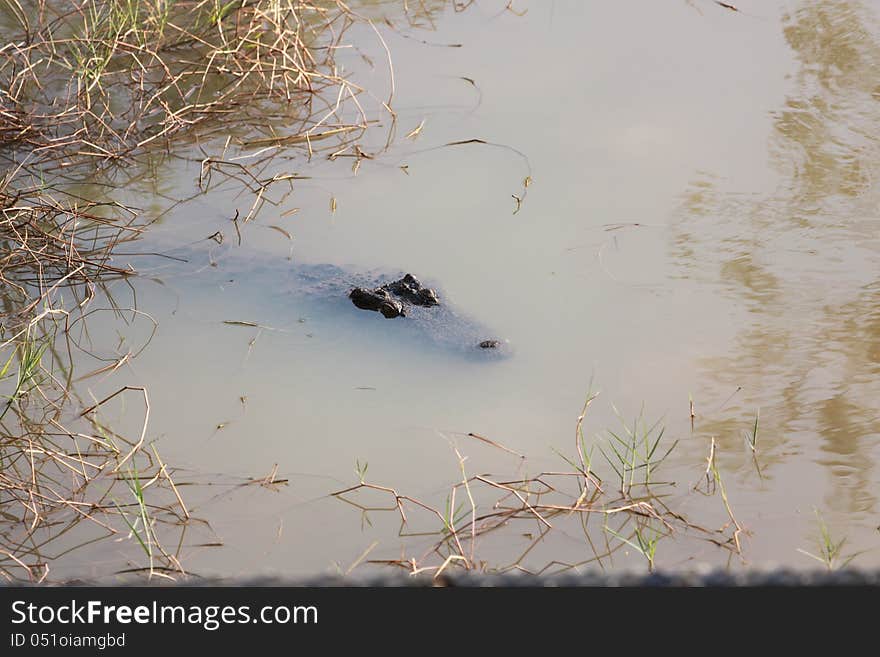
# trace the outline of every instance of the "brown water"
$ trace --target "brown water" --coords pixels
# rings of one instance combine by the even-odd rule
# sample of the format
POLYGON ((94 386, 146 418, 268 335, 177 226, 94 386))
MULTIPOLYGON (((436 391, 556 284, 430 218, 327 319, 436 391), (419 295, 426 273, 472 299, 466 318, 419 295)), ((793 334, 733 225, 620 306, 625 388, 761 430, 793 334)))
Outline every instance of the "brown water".
MULTIPOLYGON (((570 468, 553 450, 573 455, 576 420, 590 388, 602 390, 584 424, 588 443, 606 445, 607 433, 639 415, 665 425, 664 445, 678 444, 659 470, 669 507, 714 530, 728 521, 721 498, 689 491, 702 478, 712 436, 731 509, 744 529, 742 558, 702 540, 673 536, 660 541, 656 565, 818 566, 797 549, 818 553, 817 509, 846 555, 863 550, 853 565, 880 565, 880 403, 880 186, 880 24, 871 2, 742 0, 736 13, 707 1, 655 0, 634 3, 514 2, 524 16, 502 11, 504 3, 435 11, 432 30, 383 31, 393 55, 398 132, 389 150, 352 173, 350 159, 274 162, 267 173, 293 170, 312 177, 244 228, 245 252, 280 261, 290 253, 307 262, 404 269, 441 281, 456 304, 512 340, 516 354, 499 362, 469 362, 390 341, 370 341, 301 315, 270 289, 258 295, 235 286, 197 287, 184 281, 136 282, 138 306, 160 324, 148 348, 123 371, 91 387, 97 398, 124 383, 148 387, 151 405, 149 433, 176 474, 194 513, 211 525, 194 524, 183 538, 182 561, 200 575, 307 574, 346 569, 371 545, 370 560, 422 555, 432 539, 400 536, 395 512, 362 513, 327 494, 356 483, 355 462, 369 462, 367 478, 442 507, 450 485, 461 477, 451 441, 467 456, 466 470, 512 476, 570 468), (477 432, 529 457, 526 463, 465 436, 477 432), (286 487, 235 486, 269 473, 275 463, 286 487), (477 138, 514 149, 475 144, 436 149, 443 144, 477 138), (757 413, 760 417, 756 456, 746 442, 757 413), (513 213, 525 176, 534 178, 519 212, 513 213), (226 325, 224 319, 257 322, 274 330, 226 325), (291 243, 270 225, 280 226, 294 235, 291 243), (404 137, 424 120, 418 139, 404 137), (688 399, 697 411, 692 429, 688 399)), ((246 213, 253 198, 229 185, 167 213, 155 235, 184 242, 222 230, 230 237, 233 209, 246 213)), ((156 211, 193 192, 199 166, 172 162, 121 200, 156 211)), ((576 524, 561 522, 521 564, 531 569, 589 559, 592 552, 576 524)), ((390 89, 383 48, 366 28, 350 37, 376 64, 372 70, 354 52, 343 60, 379 100, 390 89)), ((494 567, 509 564, 529 545, 534 523, 479 541, 476 552, 494 567)), ((133 325, 92 323, 92 342, 122 353, 150 333, 143 317, 133 325)), ((69 554, 54 572, 106 572, 129 547, 113 545, 69 554)), ((644 569, 642 557, 620 550, 605 566, 644 569)), ((387 140, 387 115, 361 147, 378 150, 387 140)), ((112 419, 138 428, 142 416, 128 407, 112 419)), ((595 470, 613 483, 613 472, 596 451, 595 470)), ((399 20, 397 3, 374 8, 399 20)), ((435 529, 438 521, 423 518, 414 524, 435 529)))

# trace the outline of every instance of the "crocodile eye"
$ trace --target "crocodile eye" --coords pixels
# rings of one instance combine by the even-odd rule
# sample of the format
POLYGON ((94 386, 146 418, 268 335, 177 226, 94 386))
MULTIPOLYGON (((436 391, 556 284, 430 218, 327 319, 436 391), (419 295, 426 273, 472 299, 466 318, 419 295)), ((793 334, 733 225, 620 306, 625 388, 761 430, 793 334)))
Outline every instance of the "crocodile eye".
POLYGON ((403 307, 398 304, 388 302, 380 304, 379 310, 385 318, 395 318, 399 316, 406 316, 403 307))

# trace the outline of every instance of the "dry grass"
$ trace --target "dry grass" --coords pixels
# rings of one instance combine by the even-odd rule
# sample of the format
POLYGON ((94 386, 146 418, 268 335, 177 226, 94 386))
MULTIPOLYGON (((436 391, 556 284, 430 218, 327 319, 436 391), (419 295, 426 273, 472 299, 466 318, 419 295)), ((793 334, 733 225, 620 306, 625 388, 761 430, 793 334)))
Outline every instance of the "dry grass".
POLYGON ((187 2, 140 2, 136 0, 79 0, 73 3, 44 0, 32 8, 19 10, 21 33, 0 50, 0 83, 3 118, 9 122, 2 131, 4 142, 25 150, 27 158, 53 162, 60 168, 88 161, 93 165, 131 158, 157 144, 170 147, 184 137, 205 140, 220 131, 226 136, 233 124, 241 135, 259 126, 270 140, 308 139, 322 129, 340 129, 333 121, 346 99, 355 100, 361 90, 338 73, 333 58, 344 32, 358 17, 342 3, 319 3, 288 0, 219 3, 214 0, 187 2), (325 93, 329 87, 335 87, 335 101, 325 93), (275 131, 282 124, 287 130, 282 134, 275 131))
MULTIPOLYGON (((732 521, 717 529, 708 528, 686 518, 668 505, 667 499, 676 484, 651 479, 657 468, 642 467, 643 479, 620 485, 620 475, 611 463, 618 484, 606 482, 596 473, 583 431, 587 411, 597 395, 590 394, 576 423, 574 459, 562 455, 569 469, 561 471, 545 471, 515 478, 486 474, 467 474, 461 449, 452 442, 461 477, 451 485, 443 507, 403 493, 395 488, 366 481, 366 467, 358 465, 359 483, 331 494, 358 509, 368 523, 370 513, 396 513, 400 520, 399 535, 407 552, 396 558, 359 559, 357 563, 398 567, 412 574, 431 573, 435 578, 452 569, 498 572, 518 571, 533 574, 576 572, 585 567, 608 568, 623 549, 643 558, 647 568, 653 571, 659 543, 672 536, 723 549, 728 556, 742 556, 741 533, 745 530, 734 520, 726 494, 722 491, 723 504, 732 521), (563 561, 555 551, 545 562, 537 554, 553 531, 566 543, 581 538, 585 557, 577 561, 563 561), (384 506, 375 502, 375 495, 391 497, 394 505, 384 506), (421 539, 428 539, 427 546, 419 547, 421 539)), ((465 434, 508 454, 518 454, 499 443, 474 434, 465 434)), ((520 469, 526 466, 526 457, 520 457, 520 469)), ((721 482, 712 458, 716 481, 721 482)), ((671 441, 670 452, 678 441, 671 441)), ((616 439, 610 431, 608 441, 616 439)))
MULTIPOLYGON (((293 177, 260 178, 257 158, 244 167, 227 156, 244 148, 266 160, 283 148, 297 147, 310 156, 323 143, 340 155, 371 122, 362 103, 363 90, 339 72, 335 58, 347 30, 357 22, 370 27, 385 48, 376 27, 342 2, 259 0, 255 2, 98 0, 11 2, 2 3, 0 51, 0 158, 6 169, 0 181, 0 490, 0 578, 42 581, 49 577, 51 562, 62 554, 106 536, 127 536, 137 558, 126 571, 154 576, 184 574, 178 551, 162 547, 174 535, 180 537, 193 519, 149 436, 149 400, 146 390, 124 386, 101 401, 83 398, 79 381, 109 376, 135 355, 130 350, 84 374, 74 372, 74 363, 89 351, 88 323, 96 296, 109 301, 113 314, 128 319, 144 313, 118 306, 104 286, 110 280, 132 274, 111 264, 113 251, 121 243, 136 239, 149 221, 136 210, 108 200, 107 191, 122 184, 133 164, 196 153, 202 164, 201 193, 208 188, 215 173, 244 182, 256 198, 246 221, 258 211, 268 187, 293 177), (102 413, 106 407, 120 403, 143 408, 142 423, 132 438, 115 432, 102 413)), ((390 96, 377 105, 394 120, 390 96)), ((393 91, 393 66, 387 65, 393 91)))

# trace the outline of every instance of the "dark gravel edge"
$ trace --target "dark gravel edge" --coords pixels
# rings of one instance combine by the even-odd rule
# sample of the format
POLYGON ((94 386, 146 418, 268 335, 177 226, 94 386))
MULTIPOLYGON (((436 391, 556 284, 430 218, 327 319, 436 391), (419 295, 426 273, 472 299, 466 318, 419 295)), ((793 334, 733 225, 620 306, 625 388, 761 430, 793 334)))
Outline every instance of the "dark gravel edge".
MULTIPOLYGON (((272 577, 234 578, 194 578, 174 584, 160 579, 150 583, 137 581, 119 585, 81 580, 72 580, 41 586, 101 586, 218 587, 432 587, 436 586, 469 588, 478 587, 500 588, 609 587, 669 588, 684 587, 851 587, 880 586, 880 570, 845 569, 831 572, 823 570, 806 571, 781 568, 767 571, 746 571, 733 573, 720 570, 684 572, 657 572, 649 574, 592 572, 581 574, 567 574, 540 576, 521 574, 494 574, 444 573, 435 579, 428 575, 415 577, 404 574, 381 574, 362 576, 318 576, 298 578, 272 577)), ((1 586, 40 586, 6 582, 1 586)))

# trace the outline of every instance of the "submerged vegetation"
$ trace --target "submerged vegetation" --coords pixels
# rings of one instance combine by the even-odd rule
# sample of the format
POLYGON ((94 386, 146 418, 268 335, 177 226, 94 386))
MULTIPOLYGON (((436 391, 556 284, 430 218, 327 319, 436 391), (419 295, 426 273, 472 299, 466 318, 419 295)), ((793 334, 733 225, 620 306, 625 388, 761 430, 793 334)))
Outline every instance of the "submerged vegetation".
MULTIPOLYGON (((459 478, 451 483, 442 505, 433 498, 416 498, 392 486, 368 481, 366 463, 356 462, 357 483, 331 494, 359 512, 362 527, 373 525, 373 516, 397 516, 398 557, 384 557, 376 553, 380 543, 394 544, 381 534, 349 567, 336 566, 341 575, 369 566, 398 568, 410 574, 440 578, 451 571, 498 573, 522 572, 533 575, 579 573, 585 569, 638 568, 636 558, 650 573, 659 567, 677 569, 682 553, 686 564, 702 553, 709 563, 718 559, 705 552, 719 552, 728 567, 752 565, 746 540, 753 531, 739 520, 718 462, 719 445, 714 436, 709 436, 704 467, 677 452, 682 440, 669 438, 661 420, 647 424, 643 410, 627 423, 612 406, 624 429, 584 435, 588 411, 600 394, 590 393, 575 423, 574 457, 567 449, 555 451, 568 468, 528 474, 528 458, 501 443, 473 433, 445 436, 458 464, 459 478), (466 469, 465 443, 473 441, 516 459, 515 474, 472 473, 466 469), (661 465, 674 458, 677 472, 695 476, 693 481, 668 480, 661 465), (674 540, 676 557, 664 558, 663 543, 674 540), (712 499, 708 504, 691 504, 698 496, 712 499), (592 457, 597 450, 604 458, 598 461, 592 457)), ((846 568, 870 548, 844 553, 847 537, 834 537, 817 509, 817 553, 799 548, 795 550, 831 570, 846 568)), ((755 440, 747 442, 754 469, 761 476, 755 440)), ((757 436, 757 420, 749 427, 752 436, 757 436)), ((690 438, 703 438, 692 429, 690 438)), ((696 417, 691 400, 692 419, 696 417)))
MULTIPOLYGON (((665 440, 660 421, 646 426, 642 413, 620 433, 609 431, 606 443, 613 457, 605 458, 614 478, 600 476, 582 429, 590 406, 599 394, 590 394, 576 423, 575 459, 559 452, 569 469, 511 476, 467 473, 460 445, 450 442, 460 468, 460 479, 452 484, 442 509, 386 486, 367 482, 366 467, 357 462, 358 483, 332 495, 358 509, 368 521, 370 512, 398 513, 401 539, 434 538, 418 552, 394 559, 360 558, 357 563, 396 566, 413 574, 428 573, 437 578, 451 569, 497 572, 519 571, 534 574, 576 572, 588 565, 606 569, 622 556, 621 549, 642 557, 649 571, 654 569, 660 543, 668 537, 707 543, 745 561, 740 535, 745 529, 735 520, 715 462, 714 440, 709 458, 709 487, 700 491, 700 481, 684 495, 700 492, 711 496, 718 492, 730 521, 715 529, 686 518, 670 498, 678 495, 675 482, 657 479, 658 468, 679 442, 665 440), (575 553, 586 554, 578 560, 566 561, 553 552, 540 556, 551 531, 579 541, 575 553), (385 507, 373 501, 376 495, 391 497, 393 504, 385 507), (431 518, 440 525, 431 529, 431 518)), ((467 436, 519 458, 519 472, 527 468, 526 458, 499 443, 474 434, 467 436)), ((601 445, 601 435, 592 444, 601 445)))
MULTIPOLYGON (((136 271, 118 264, 119 247, 136 242, 169 208, 191 199, 165 198, 169 206, 146 210, 119 201, 115 191, 137 181, 152 180, 161 161, 182 160, 196 168, 192 199, 228 183, 246 195, 246 208, 229 217, 229 233, 241 242, 244 227, 306 176, 288 165, 317 157, 350 162, 352 173, 398 140, 417 140, 426 120, 405 135, 397 135, 394 64, 381 30, 399 30, 373 3, 348 4, 339 0, 41 0, 0 2, 0 302, 0 576, 6 580, 52 581, 52 562, 109 537, 121 547, 119 560, 96 565, 92 576, 115 574, 176 578, 190 575, 184 555, 189 527, 211 527, 187 501, 181 471, 163 460, 151 429, 148 389, 118 381, 117 373, 144 352, 157 324, 150 314, 117 297, 110 283, 130 284, 136 271), (383 73, 388 86, 380 95, 354 81, 343 58, 370 59, 346 40, 352 30, 375 41, 386 59, 367 63, 383 73), (105 319, 146 326, 144 343, 107 345, 94 340, 88 325, 105 319), (379 127, 386 132, 370 149, 364 136, 379 127)), ((365 520, 379 512, 399 519, 405 554, 376 557, 374 542, 343 573, 370 563, 439 576, 452 569, 549 573, 610 566, 632 555, 650 571, 664 564, 664 543, 674 540, 722 551, 731 562, 746 562, 748 527, 736 512, 736 483, 723 479, 715 434, 698 443, 699 461, 683 465, 697 483, 664 480, 668 463, 682 452, 681 443, 640 413, 617 428, 589 438, 583 428, 595 394, 589 394, 575 426, 573 451, 560 450, 561 470, 529 469, 528 459, 502 444, 474 433, 465 436, 517 461, 504 475, 472 472, 462 444, 452 443, 459 472, 440 499, 427 500, 369 480, 367 463, 356 462, 356 483, 331 495, 358 508, 365 520), (564 555, 547 548, 551 531, 575 546, 564 555), (699 519, 687 505, 697 494, 711 498, 699 519)), ((845 553, 846 539, 833 535, 818 512, 818 549, 799 551, 830 570, 848 565, 863 552, 845 553)), ((533 180, 528 159, 514 148, 465 135, 432 148, 490 146, 513 152, 526 165, 511 210, 518 214, 533 180)), ((450 4, 458 12, 471 2, 403 2, 402 15, 407 27, 420 27, 450 4)), ((772 441, 772 428, 756 415, 743 435, 759 478, 761 453, 772 441)), ((250 481, 271 489, 283 483, 275 465, 267 477, 250 481)), ((329 212, 337 212, 337 197, 330 196, 329 212)), ((478 89, 473 78, 458 78, 478 89)), ((271 226, 290 241, 283 227, 271 226)))
POLYGON ((46 0, 27 10, 15 2, 11 5, 20 33, 0 50, 0 85, 5 123, 2 137, 7 148, 27 149, 27 160, 55 164, 56 170, 84 163, 104 168, 139 155, 158 145, 170 153, 184 140, 202 143, 217 135, 233 140, 259 128, 267 146, 275 140, 308 142, 331 131, 344 132, 366 127, 367 117, 361 112, 359 122, 341 123, 341 106, 363 91, 337 72, 333 57, 348 26, 361 19, 343 4, 294 1, 220 2, 205 0, 185 2, 140 2, 136 0, 81 0, 71 3, 46 0), (331 102, 323 92, 332 87, 336 98, 331 102), (237 134, 230 135, 230 116, 237 134))
MULTIPOLYGON (((98 385, 141 352, 143 345, 109 356, 92 346, 86 324, 92 317, 108 313, 125 322, 152 321, 147 314, 117 304, 105 284, 135 273, 111 264, 114 248, 136 239, 155 217, 114 201, 112 192, 161 158, 184 157, 201 163, 200 193, 209 189, 214 172, 244 181, 256 199, 245 222, 258 211, 271 184, 293 180, 292 174, 260 178, 260 163, 293 146, 310 156, 324 139, 343 153, 370 122, 360 88, 339 71, 334 57, 349 26, 373 24, 341 2, 259 1, 141 2, 137 0, 88 0, 21 3, 16 0, 0 4, 0 154, 5 170, 0 179, 0 323, 0 390, 3 394, 0 421, 0 577, 41 581, 49 576, 53 542, 86 522, 93 528, 82 533, 82 545, 104 536, 126 535, 142 550, 147 563, 131 569, 152 574, 185 573, 177 555, 161 546, 169 531, 181 533, 191 517, 171 475, 148 435, 149 401, 146 389, 122 386, 98 402, 85 387, 89 381, 98 385), (139 400, 143 407, 141 426, 126 437, 112 428, 102 414, 106 406, 139 400), (73 372, 74 355, 82 362, 84 353, 98 362, 92 372, 73 372), (245 149, 252 155, 246 166, 232 157, 245 149), (110 307, 93 307, 96 297, 110 301, 110 307)), ((393 118, 389 99, 377 102, 393 118)))

